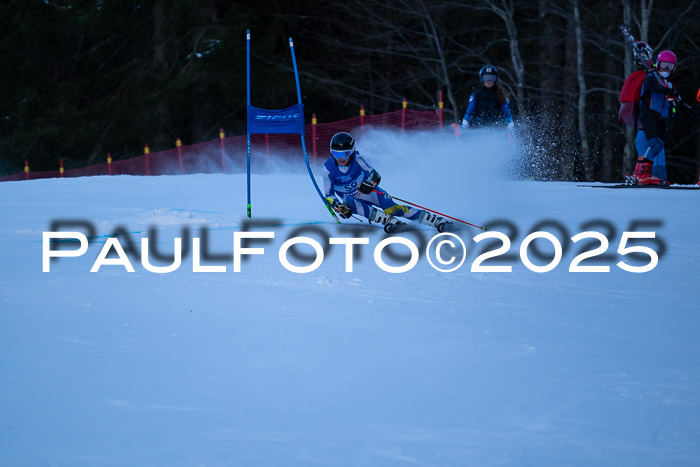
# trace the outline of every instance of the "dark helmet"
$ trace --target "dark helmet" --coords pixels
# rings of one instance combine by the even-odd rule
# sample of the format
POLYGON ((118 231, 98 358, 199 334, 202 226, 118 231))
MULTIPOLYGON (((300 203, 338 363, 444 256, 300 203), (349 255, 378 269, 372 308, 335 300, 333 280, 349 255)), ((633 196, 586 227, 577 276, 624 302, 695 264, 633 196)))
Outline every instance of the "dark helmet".
POLYGON ((354 155, 355 153, 355 142, 353 136, 346 132, 341 132, 334 135, 331 139, 330 148, 331 153, 335 159, 345 159, 354 155))
POLYGON ((489 79, 484 78, 485 75, 489 75, 488 78, 493 78, 492 80, 495 84, 498 79, 498 71, 496 67, 488 65, 481 68, 479 72, 480 79, 482 84, 489 79))

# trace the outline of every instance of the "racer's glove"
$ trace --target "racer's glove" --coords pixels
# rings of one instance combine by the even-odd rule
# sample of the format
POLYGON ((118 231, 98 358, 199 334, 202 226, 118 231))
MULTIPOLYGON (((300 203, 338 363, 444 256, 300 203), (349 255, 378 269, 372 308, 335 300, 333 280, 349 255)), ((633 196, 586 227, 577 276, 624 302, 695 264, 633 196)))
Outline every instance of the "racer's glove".
POLYGON ((341 218, 346 219, 350 218, 353 214, 352 209, 351 207, 345 204, 338 204, 336 208, 335 208, 341 218))
POLYGON ((677 88, 664 87, 663 89, 663 93, 667 96, 674 98, 679 98, 680 94, 677 88))
POLYGON ((329 206, 338 213, 341 218, 346 219, 352 216, 352 208, 345 204, 339 203, 337 199, 333 197, 325 197, 326 200, 329 206))
POLYGON ((361 193, 365 194, 369 194, 377 187, 381 180, 381 176, 376 170, 372 170, 369 176, 366 180, 362 182, 358 188, 361 193))

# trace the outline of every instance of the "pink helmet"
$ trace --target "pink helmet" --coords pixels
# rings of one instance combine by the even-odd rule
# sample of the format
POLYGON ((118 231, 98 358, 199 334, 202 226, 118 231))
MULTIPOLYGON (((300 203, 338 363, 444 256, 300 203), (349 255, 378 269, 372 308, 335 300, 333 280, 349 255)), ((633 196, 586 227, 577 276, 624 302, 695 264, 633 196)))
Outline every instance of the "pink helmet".
POLYGON ((659 54, 657 58, 657 61, 664 61, 669 62, 675 64, 677 64, 677 57, 675 53, 670 50, 664 50, 659 53, 659 54))
POLYGON ((656 66, 657 70, 659 70, 659 62, 668 62, 674 64, 672 65, 677 65, 677 57, 675 53, 670 50, 664 50, 659 53, 657 57, 656 66))

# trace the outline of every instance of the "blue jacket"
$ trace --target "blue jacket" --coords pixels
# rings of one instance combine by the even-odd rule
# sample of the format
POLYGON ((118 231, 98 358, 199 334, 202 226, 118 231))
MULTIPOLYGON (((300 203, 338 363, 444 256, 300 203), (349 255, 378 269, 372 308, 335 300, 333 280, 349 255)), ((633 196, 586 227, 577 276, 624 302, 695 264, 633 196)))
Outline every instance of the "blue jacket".
POLYGON ((494 86, 490 88, 483 86, 471 94, 464 119, 468 121, 473 127, 496 125, 504 121, 506 124, 513 121, 509 101, 506 97, 505 102, 501 103, 498 100, 497 88, 494 86))
MULTIPOLYGON (((667 119, 671 105, 663 93, 663 87, 656 78, 653 73, 648 73, 642 86, 640 101, 640 117, 642 120, 647 116, 650 111, 656 112, 662 119, 667 119)), ((674 87, 671 83, 667 81, 669 87, 674 87)))
POLYGON ((323 170, 324 191, 326 197, 337 196, 343 203, 348 197, 358 193, 358 188, 361 183, 368 178, 373 168, 356 150, 349 163, 345 166, 339 166, 332 156, 324 163, 323 170))

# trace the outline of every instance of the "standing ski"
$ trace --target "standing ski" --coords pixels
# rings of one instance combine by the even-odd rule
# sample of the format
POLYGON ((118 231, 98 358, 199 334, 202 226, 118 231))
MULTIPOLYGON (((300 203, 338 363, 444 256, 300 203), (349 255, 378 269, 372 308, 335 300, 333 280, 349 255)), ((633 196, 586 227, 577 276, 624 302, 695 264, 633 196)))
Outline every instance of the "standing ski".
MULTIPOLYGON (((629 42, 633 52, 636 62, 642 66, 647 73, 652 73, 661 86, 668 87, 667 83, 659 74, 654 67, 653 58, 648 48, 639 48, 634 45, 638 43, 631 33, 628 25, 622 24, 618 26, 622 33, 629 42)), ((676 105, 673 101, 672 105, 676 105)))

